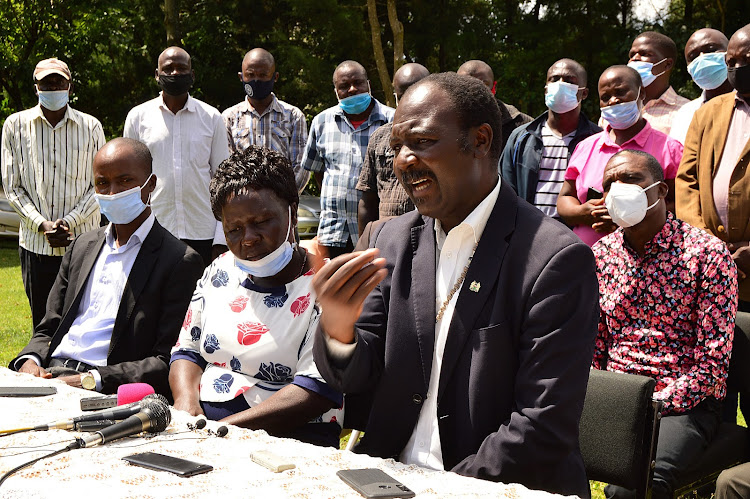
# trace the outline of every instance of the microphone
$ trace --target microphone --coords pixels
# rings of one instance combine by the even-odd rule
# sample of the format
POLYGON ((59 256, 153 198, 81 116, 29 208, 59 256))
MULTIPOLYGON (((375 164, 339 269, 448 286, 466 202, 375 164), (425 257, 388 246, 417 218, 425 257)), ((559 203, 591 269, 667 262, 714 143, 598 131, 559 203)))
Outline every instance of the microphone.
POLYGON ((139 401, 147 395, 155 393, 154 387, 146 383, 129 383, 118 386, 117 395, 112 395, 108 396, 83 398, 80 402, 82 411, 88 411, 113 407, 127 404, 139 401))
POLYGON ((136 434, 146 431, 150 433, 157 433, 165 430, 171 420, 171 413, 168 405, 159 400, 150 400, 143 403, 143 406, 139 412, 118 423, 100 430, 90 435, 76 439, 79 448, 84 448, 91 447, 136 434))
POLYGON ((143 397, 142 401, 122 406, 86 414, 73 418, 59 421, 44 425, 40 425, 33 428, 34 431, 44 431, 52 429, 62 429, 66 430, 73 429, 77 429, 76 425, 82 422, 105 420, 123 420, 141 411, 145 404, 151 401, 159 401, 168 407, 168 401, 162 394, 150 394, 143 397))

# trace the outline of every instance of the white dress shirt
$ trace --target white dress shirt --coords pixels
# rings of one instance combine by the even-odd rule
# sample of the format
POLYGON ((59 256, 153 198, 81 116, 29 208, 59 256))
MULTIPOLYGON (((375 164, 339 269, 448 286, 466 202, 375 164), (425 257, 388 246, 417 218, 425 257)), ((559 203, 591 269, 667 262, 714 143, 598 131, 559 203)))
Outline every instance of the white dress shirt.
POLYGON ((169 110, 161 95, 132 109, 126 119, 123 136, 141 141, 147 145, 153 157, 153 171, 157 178, 157 184, 151 199, 152 209, 160 224, 180 239, 199 240, 213 240, 218 230, 217 222, 211 210, 208 186, 220 163, 229 157, 229 145, 224 121, 216 108, 189 96, 184 107, 175 114, 169 110))
POLYGON ((700 96, 684 105, 675 115, 669 135, 671 137, 677 140, 684 145, 687 133, 695 113, 701 106, 707 102, 706 97, 706 91, 704 90, 700 96))
MULTIPOLYGON (((85 285, 78 310, 75 318, 67 333, 53 353, 52 358, 59 357, 72 359, 96 366, 107 366, 107 359, 114 325, 128 278, 143 242, 154 225, 155 217, 153 212, 131 236, 125 245, 118 248, 111 223, 105 231, 105 241, 85 285)), ((97 382, 97 390, 101 390, 101 380, 98 371, 91 371, 97 382)))
MULTIPOLYGON (((436 246, 436 296, 435 311, 436 315, 447 298, 450 291, 460 277, 473 254, 474 247, 480 239, 499 194, 501 182, 499 178, 497 184, 491 192, 466 218, 463 222, 445 234, 439 220, 435 220, 436 246)), ((464 282, 448 303, 441 320, 435 324, 435 346, 427 396, 422 406, 417 424, 399 459, 403 463, 414 464, 437 470, 443 470, 443 462, 437 414, 437 397, 444 350, 457 299, 465 283, 464 282)))

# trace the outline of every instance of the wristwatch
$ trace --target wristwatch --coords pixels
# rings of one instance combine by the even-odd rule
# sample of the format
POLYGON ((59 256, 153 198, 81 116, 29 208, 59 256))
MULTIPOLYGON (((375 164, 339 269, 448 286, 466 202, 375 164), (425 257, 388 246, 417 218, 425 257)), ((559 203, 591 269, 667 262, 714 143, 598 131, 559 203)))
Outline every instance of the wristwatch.
POLYGON ((94 375, 90 372, 86 372, 81 374, 81 384, 84 389, 89 390, 94 390, 96 387, 96 381, 94 375))

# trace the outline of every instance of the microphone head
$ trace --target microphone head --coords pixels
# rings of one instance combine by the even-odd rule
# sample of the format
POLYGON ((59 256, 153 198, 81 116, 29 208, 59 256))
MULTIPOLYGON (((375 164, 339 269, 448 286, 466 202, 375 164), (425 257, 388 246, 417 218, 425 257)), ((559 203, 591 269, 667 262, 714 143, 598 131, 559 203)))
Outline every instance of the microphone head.
POLYGON ((220 426, 216 431, 216 436, 218 437, 222 437, 226 436, 228 432, 228 428, 225 426, 220 426))
POLYGON ((196 421, 194 426, 195 426, 196 429, 201 429, 205 428, 207 423, 206 419, 202 418, 196 421))
POLYGON ((145 396, 156 393, 155 392, 154 388, 150 385, 146 383, 131 383, 127 384, 119 385, 117 392, 117 405, 124 405, 141 401, 145 396))
POLYGON ((153 393, 145 396, 142 400, 144 402, 152 400, 158 400, 167 405, 169 405, 169 401, 168 400, 164 395, 155 393, 153 393))
POLYGON ((150 421, 150 425, 147 431, 151 433, 158 433, 165 430, 171 421, 171 412, 169 406, 160 400, 156 399, 157 400, 149 400, 143 403, 141 411, 147 415, 150 421))

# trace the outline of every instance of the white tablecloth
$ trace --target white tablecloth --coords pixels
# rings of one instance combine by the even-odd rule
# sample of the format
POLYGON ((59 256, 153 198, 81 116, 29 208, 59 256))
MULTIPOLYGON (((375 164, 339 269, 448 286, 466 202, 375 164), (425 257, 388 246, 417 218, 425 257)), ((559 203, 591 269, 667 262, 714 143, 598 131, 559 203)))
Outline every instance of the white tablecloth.
MULTIPOLYGON (((336 476, 336 470, 355 468, 379 468, 407 486, 421 498, 464 498, 473 497, 542 498, 561 497, 528 489, 518 484, 505 485, 422 468, 334 449, 317 447, 294 440, 271 437, 265 431, 253 431, 231 426, 225 438, 212 437, 206 430, 216 430, 221 424, 209 420, 206 429, 190 431, 187 425, 196 419, 183 412, 172 409, 172 421, 166 432, 148 437, 131 437, 96 447, 74 450, 42 461, 13 475, 0 488, 0 498, 66 498, 71 493, 85 493, 85 497, 116 498, 196 498, 217 497, 222 499, 255 497, 262 498, 358 498, 362 497, 336 476), (208 473, 185 478, 167 472, 153 471, 131 465, 122 460, 122 456, 147 451, 158 452, 212 465, 215 469, 208 473), (297 468, 275 474, 250 460, 250 453, 264 448, 292 461, 297 468)), ((0 430, 45 424, 81 415, 79 399, 92 394, 52 380, 43 380, 0 368, 0 386, 52 385, 58 388, 57 395, 34 398, 0 398, 0 430)), ((0 475, 23 463, 66 446, 80 433, 60 430, 21 433, 0 437, 0 475)))

